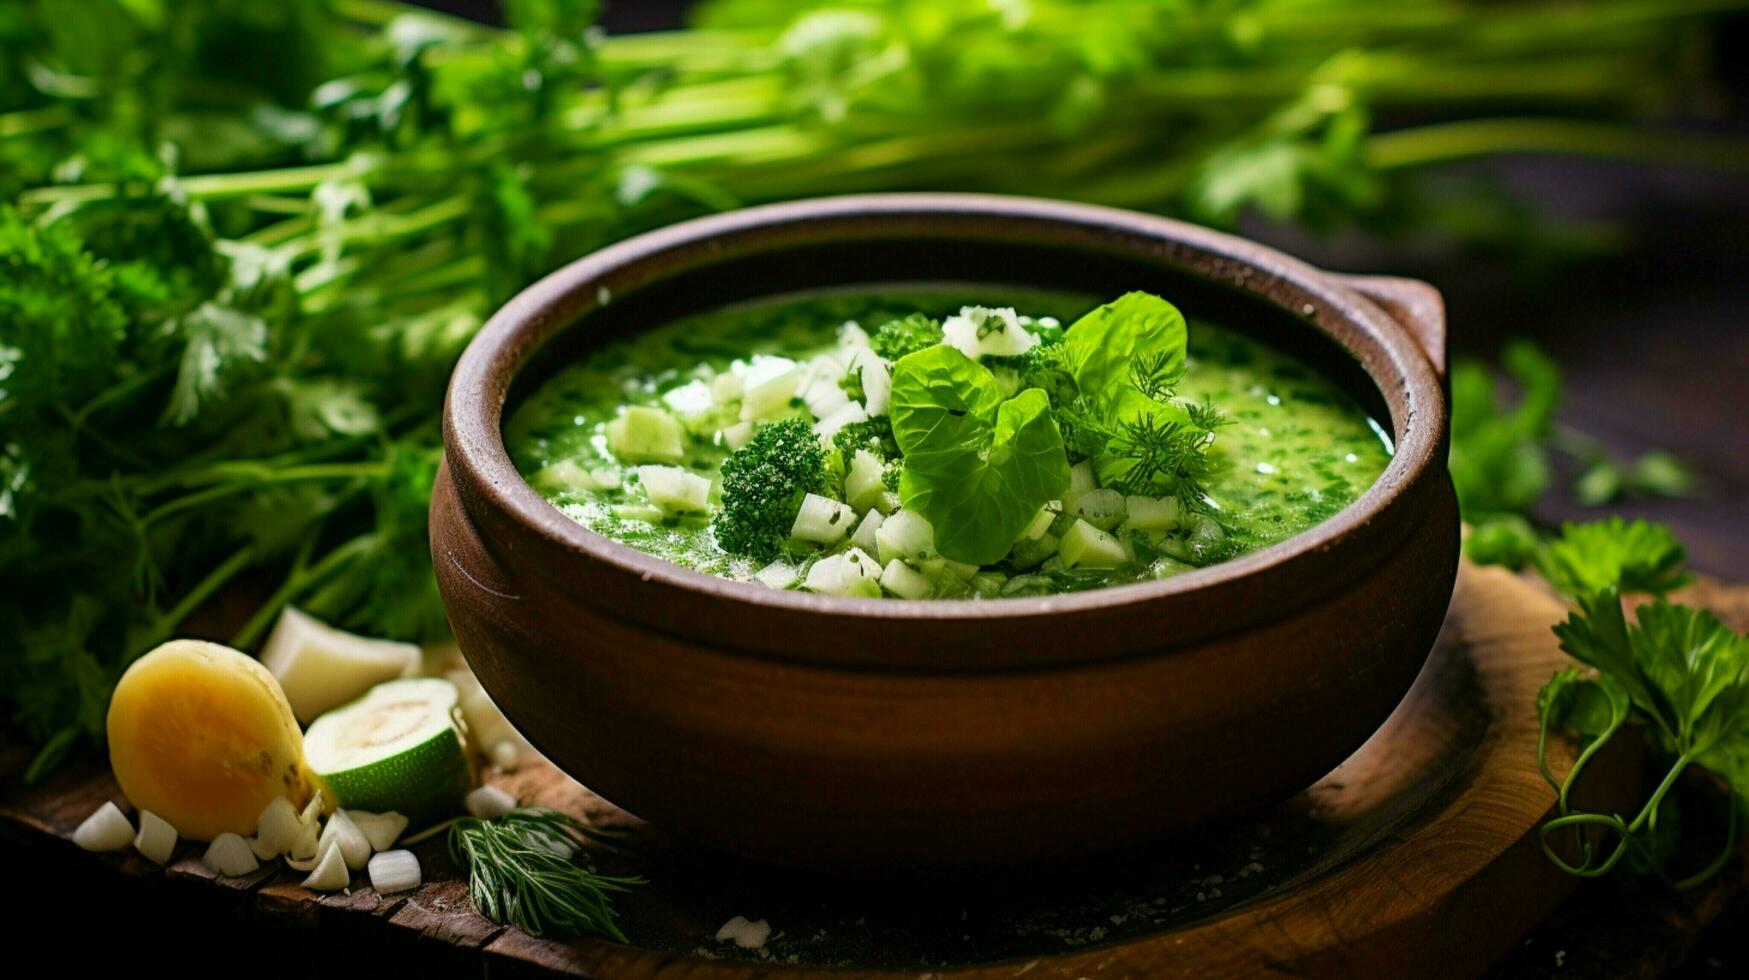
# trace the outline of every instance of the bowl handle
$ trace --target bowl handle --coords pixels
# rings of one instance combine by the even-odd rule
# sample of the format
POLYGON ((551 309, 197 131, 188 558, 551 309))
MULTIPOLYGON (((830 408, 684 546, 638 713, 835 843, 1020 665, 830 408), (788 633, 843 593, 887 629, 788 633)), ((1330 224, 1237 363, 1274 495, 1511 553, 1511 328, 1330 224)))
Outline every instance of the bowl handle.
POLYGON ((1404 327, 1420 346, 1442 379, 1447 369, 1447 335, 1445 305, 1439 290, 1427 283, 1410 278, 1337 274, 1334 278, 1343 285, 1371 301, 1404 327))

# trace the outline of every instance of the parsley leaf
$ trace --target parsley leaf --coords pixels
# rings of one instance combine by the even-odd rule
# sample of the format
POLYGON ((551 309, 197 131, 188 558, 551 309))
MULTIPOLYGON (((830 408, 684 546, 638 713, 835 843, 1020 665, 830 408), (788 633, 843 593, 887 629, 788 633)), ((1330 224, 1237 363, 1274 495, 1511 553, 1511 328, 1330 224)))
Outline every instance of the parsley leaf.
POLYGON ((1582 524, 1565 523, 1561 534, 1534 556, 1537 568, 1555 589, 1571 596, 1588 595, 1615 584, 1623 591, 1665 594, 1689 580, 1682 568, 1686 551, 1666 525, 1640 520, 1626 522, 1617 516, 1601 521, 1582 524))
POLYGON ((954 348, 938 345, 902 357, 894 366, 890 413, 894 436, 905 458, 899 488, 902 505, 923 515, 934 527, 936 545, 943 555, 958 561, 987 564, 1001 559, 1044 504, 1060 495, 1069 486, 1069 468, 1061 435, 1051 415, 1048 396, 1040 389, 1027 389, 1004 401, 995 375, 954 348))

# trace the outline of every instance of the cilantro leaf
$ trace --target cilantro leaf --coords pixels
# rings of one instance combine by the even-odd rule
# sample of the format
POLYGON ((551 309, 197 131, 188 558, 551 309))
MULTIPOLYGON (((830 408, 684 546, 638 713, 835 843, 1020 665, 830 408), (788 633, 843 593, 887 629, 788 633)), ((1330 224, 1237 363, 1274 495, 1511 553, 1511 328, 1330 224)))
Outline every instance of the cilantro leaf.
POLYGON ((1556 590, 1572 596, 1587 595, 1616 584, 1621 591, 1665 594, 1689 580, 1682 568, 1686 551, 1666 525, 1640 520, 1628 522, 1614 516, 1606 520, 1582 524, 1566 523, 1560 535, 1534 556, 1538 569, 1556 590))
POLYGON ((1508 407, 1497 391, 1495 380, 1487 368, 1471 361, 1455 364, 1451 377, 1451 446, 1449 466, 1464 517, 1473 521, 1492 513, 1525 513, 1552 483, 1552 469, 1547 445, 1562 390, 1559 369, 1533 345, 1522 341, 1509 345, 1503 356, 1506 369, 1520 388, 1520 401, 1508 407))
POLYGON ((1001 559, 1044 504, 1060 495, 1069 486, 1069 464, 1045 392, 1030 388, 1005 401, 993 374, 954 348, 938 345, 904 356, 894 366, 890 413, 894 436, 906 460, 898 489, 904 507, 917 511, 935 527, 935 543, 943 555, 959 561, 987 564, 1001 559))

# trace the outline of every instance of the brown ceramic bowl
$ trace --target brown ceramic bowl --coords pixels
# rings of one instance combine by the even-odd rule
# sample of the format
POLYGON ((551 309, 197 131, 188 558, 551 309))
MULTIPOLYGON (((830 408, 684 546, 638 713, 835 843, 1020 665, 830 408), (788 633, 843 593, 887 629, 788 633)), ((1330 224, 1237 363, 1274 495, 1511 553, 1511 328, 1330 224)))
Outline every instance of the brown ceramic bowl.
POLYGON ((468 348, 451 381, 445 415, 445 464, 432 503, 432 554, 452 627, 474 671, 515 725, 564 770, 618 805, 675 833, 753 858, 800 868, 880 874, 1050 861, 1159 840, 1189 826, 1289 796, 1332 769, 1379 726, 1416 677, 1449 605, 1459 545, 1456 503, 1446 467, 1442 308, 1437 292, 1416 282, 1336 276, 1246 240, 1143 214, 1030 199, 933 194, 844 197, 757 208, 667 227, 601 251, 557 271, 504 306, 468 348), (1003 285, 1041 286, 1110 295, 1141 288, 1299 354, 1349 387, 1393 434, 1397 453, 1375 486, 1328 522, 1272 548, 1168 580, 1052 597, 921 602, 833 598, 714 578, 666 563, 576 525, 529 488, 512 465, 500 433, 505 410, 578 351, 676 317, 745 299, 832 287, 922 282, 1003 285))

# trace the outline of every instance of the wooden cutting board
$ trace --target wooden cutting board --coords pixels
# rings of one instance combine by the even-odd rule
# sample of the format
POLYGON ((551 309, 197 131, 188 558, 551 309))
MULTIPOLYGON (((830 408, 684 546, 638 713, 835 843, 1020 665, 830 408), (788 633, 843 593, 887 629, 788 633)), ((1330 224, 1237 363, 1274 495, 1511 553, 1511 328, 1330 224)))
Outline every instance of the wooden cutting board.
MULTIPOLYGON (((184 843, 164 870, 135 855, 85 855, 67 840, 78 822, 105 799, 123 801, 106 771, 69 771, 32 790, 17 782, 27 752, 0 747, 0 840, 22 844, 67 868, 218 903, 263 927, 358 944, 435 949, 451 967, 576 975, 728 978, 832 967, 854 977, 952 975, 986 977, 1248 976, 1266 972, 1343 976, 1475 976, 1494 964, 1514 975, 1582 966, 1589 942, 1631 942, 1637 927, 1659 930, 1647 949, 1661 959, 1680 952, 1743 879, 1740 862, 1713 891, 1683 898, 1639 895, 1623 906, 1647 912, 1649 923, 1589 912, 1523 937, 1567 900, 1574 883, 1548 866, 1530 836, 1554 800, 1535 768, 1535 692, 1565 662, 1548 630, 1562 607, 1533 584, 1499 570, 1464 566, 1441 641, 1409 696, 1373 739, 1321 782, 1281 805, 1148 853, 1116 856, 1096 867, 1008 877, 874 885, 772 871, 687 845, 633 819, 542 762, 494 779, 522 799, 554 805, 631 835, 623 852, 599 856, 602 869, 650 879, 620 902, 629 944, 538 939, 479 918, 437 841, 419 849, 427 883, 411 894, 380 897, 366 886, 350 894, 318 896, 297 887, 302 876, 274 866, 242 879, 218 879, 200 862, 200 847, 184 843), (718 928, 733 916, 767 920, 773 935, 757 950, 714 940, 718 928), (1596 920, 1608 923, 1608 937, 1586 934, 1596 920)), ((1693 597, 1743 626, 1749 619, 1749 588, 1709 586, 1693 597)), ((1638 760, 1623 751, 1597 773, 1595 786, 1607 794, 1628 792, 1638 760)), ((1632 949, 1600 963, 1615 973, 1632 965, 1632 949)), ((1573 902, 1598 901, 1590 888, 1573 902)))

